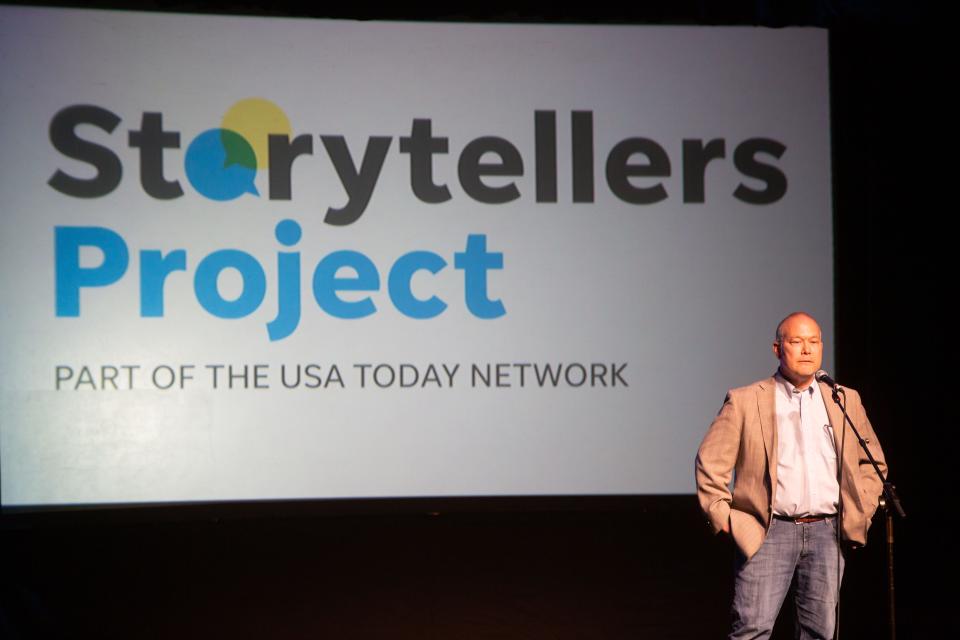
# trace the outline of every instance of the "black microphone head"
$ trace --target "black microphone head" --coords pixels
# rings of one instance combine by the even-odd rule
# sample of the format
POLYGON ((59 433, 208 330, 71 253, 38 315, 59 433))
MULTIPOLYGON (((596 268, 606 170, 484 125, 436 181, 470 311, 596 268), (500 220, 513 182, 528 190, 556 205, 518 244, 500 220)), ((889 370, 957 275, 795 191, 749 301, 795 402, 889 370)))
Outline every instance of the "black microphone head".
POLYGON ((816 372, 814 376, 816 381, 827 385, 832 388, 836 391, 842 392, 843 390, 838 384, 826 371, 821 369, 816 372))

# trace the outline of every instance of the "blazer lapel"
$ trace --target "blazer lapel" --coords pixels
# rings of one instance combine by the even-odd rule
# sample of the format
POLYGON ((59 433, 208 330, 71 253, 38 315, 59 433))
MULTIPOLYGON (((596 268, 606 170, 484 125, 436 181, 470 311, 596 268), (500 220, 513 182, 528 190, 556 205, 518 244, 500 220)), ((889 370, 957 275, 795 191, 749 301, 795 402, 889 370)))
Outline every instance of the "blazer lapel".
POLYGON ((831 426, 833 430, 836 451, 842 467, 842 476, 845 486, 842 492, 860 504, 860 495, 856 488, 855 479, 853 474, 858 472, 859 446, 856 437, 846 424, 839 406, 832 398, 833 389, 823 383, 819 383, 821 394, 823 398, 831 426), (846 442, 843 441, 845 432, 846 434, 846 442))
POLYGON ((841 441, 843 429, 845 426, 842 413, 837 403, 832 400, 832 389, 824 383, 820 382, 819 386, 833 432, 836 450, 838 456, 841 451, 841 441))
POLYGON ((777 449, 778 443, 775 398, 775 379, 771 378, 758 384, 757 398, 761 429, 766 453, 767 465, 771 483, 771 491, 774 491, 777 485, 777 449))

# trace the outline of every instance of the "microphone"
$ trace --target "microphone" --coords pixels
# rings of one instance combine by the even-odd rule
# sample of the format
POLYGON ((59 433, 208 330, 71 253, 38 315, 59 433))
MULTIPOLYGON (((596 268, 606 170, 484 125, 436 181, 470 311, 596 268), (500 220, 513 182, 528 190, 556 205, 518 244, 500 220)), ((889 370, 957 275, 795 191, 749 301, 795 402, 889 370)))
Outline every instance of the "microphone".
POLYGON ((831 387, 835 392, 841 392, 842 388, 830 376, 826 371, 821 369, 815 373, 815 377, 816 381, 824 383, 831 387))

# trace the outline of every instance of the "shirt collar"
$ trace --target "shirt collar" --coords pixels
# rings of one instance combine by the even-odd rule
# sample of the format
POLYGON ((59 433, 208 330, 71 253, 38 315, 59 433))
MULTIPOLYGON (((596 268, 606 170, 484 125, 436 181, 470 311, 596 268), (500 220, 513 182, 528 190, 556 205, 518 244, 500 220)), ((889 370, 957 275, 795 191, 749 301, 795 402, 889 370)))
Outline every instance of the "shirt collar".
POLYGON ((808 388, 799 391, 791 382, 784 378, 778 368, 774 376, 777 383, 785 393, 787 397, 795 397, 805 392, 808 393, 810 397, 817 395, 817 382, 813 381, 808 388))

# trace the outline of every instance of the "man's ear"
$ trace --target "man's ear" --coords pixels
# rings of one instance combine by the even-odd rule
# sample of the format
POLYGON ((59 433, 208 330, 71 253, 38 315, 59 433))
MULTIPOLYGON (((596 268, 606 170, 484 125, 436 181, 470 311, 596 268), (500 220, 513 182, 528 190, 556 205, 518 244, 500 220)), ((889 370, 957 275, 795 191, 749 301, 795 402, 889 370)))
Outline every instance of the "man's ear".
POLYGON ((774 354, 777 358, 779 360, 781 356, 780 349, 780 345, 779 341, 775 341, 772 345, 772 349, 774 354))

